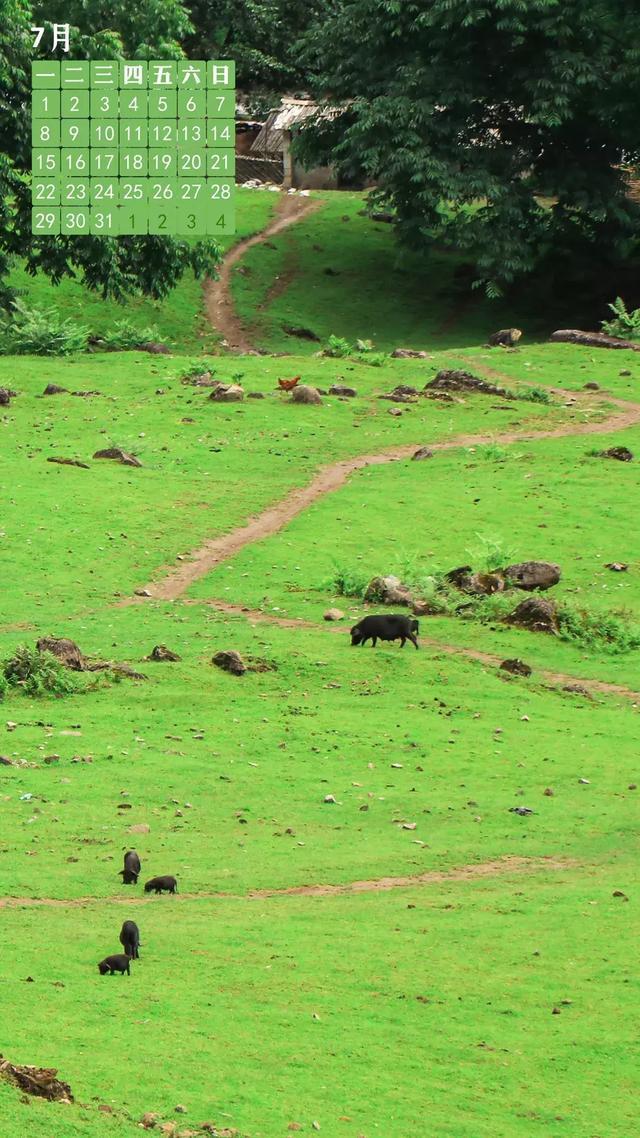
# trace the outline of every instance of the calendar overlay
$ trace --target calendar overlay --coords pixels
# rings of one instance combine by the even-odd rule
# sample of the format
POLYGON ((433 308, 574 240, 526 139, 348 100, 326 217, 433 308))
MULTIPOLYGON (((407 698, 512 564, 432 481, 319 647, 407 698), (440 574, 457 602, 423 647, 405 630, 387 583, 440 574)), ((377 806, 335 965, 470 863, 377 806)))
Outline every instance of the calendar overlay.
POLYGON ((41 61, 32 62, 32 230, 33 234, 96 235, 223 235, 235 232, 235 66, 233 61, 125 61, 41 61))

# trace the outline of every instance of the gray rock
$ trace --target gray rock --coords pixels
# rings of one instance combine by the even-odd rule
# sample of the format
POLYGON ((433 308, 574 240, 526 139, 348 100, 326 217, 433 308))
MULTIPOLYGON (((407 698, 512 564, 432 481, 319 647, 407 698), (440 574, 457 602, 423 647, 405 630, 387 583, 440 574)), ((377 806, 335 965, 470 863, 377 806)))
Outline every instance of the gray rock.
POLYGON ((317 405, 322 403, 322 399, 320 393, 316 388, 306 385, 299 385, 293 389, 290 402, 298 404, 317 405))
POLYGON ((560 567, 554 563, 538 561, 526 561, 508 566, 501 571, 508 587, 513 587, 528 591, 540 590, 544 591, 554 586, 560 581, 561 575, 560 567))

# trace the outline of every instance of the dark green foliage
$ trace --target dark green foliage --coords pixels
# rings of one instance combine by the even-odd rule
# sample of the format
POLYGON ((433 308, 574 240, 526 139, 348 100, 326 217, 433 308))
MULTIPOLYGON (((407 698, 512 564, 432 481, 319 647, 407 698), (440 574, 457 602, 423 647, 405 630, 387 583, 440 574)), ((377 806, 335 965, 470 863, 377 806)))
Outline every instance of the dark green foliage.
POLYGON ((608 321, 602 321, 602 330, 607 334, 631 340, 640 339, 640 307, 629 312, 624 301, 621 297, 617 297, 614 303, 608 305, 614 318, 608 321))
POLYGON ((379 183, 372 200, 396 209, 398 237, 407 247, 424 250, 436 239, 462 250, 475 264, 476 278, 493 297, 553 252, 558 262, 598 252, 600 268, 629 253, 639 233, 640 208, 626 197, 626 175, 620 163, 634 164, 640 152, 639 70, 640 9, 611 0, 504 0, 492 5, 479 0, 345 0, 307 38, 307 59, 320 75, 316 92, 329 103, 346 107, 340 119, 321 121, 299 135, 299 155, 310 161, 334 161, 345 176, 364 175, 379 183))
MULTIPOLYGON (((42 271, 55 285, 64 278, 78 276, 90 289, 117 300, 140 294, 158 299, 165 298, 189 268, 197 277, 213 272, 220 258, 217 246, 210 240, 194 243, 150 236, 113 239, 86 236, 80 240, 68 237, 36 238, 31 234, 30 155, 30 64, 33 53, 31 26, 50 26, 51 21, 72 23, 72 58, 113 58, 127 55, 173 57, 184 55, 178 39, 190 30, 189 19, 178 0, 134 0, 130 3, 105 4, 98 0, 78 0, 73 4, 31 5, 25 0, 0 0, 0 306, 7 307, 14 297, 5 280, 13 257, 24 258, 26 271, 33 275, 42 271)), ((38 48, 43 55, 51 41, 50 32, 38 48)))

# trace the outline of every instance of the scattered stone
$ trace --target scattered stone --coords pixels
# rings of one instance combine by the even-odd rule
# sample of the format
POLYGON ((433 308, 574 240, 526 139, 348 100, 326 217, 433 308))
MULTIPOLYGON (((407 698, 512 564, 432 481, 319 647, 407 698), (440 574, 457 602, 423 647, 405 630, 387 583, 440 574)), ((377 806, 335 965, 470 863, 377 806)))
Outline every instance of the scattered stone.
POLYGON ((316 333, 309 329, 301 326, 283 325, 283 331, 288 335, 297 338, 318 343, 320 342, 320 338, 316 333))
POLYGON ((187 1109, 184 1105, 180 1104, 179 1104, 175 1106, 174 1111, 176 1113, 183 1113, 181 1114, 187 1113, 187 1109))
POLYGON ((351 398, 356 397, 357 393, 355 388, 342 384, 333 384, 329 389, 329 394, 351 398))
POLYGON ((502 329, 489 336, 488 343, 489 347, 499 346, 508 347, 513 347, 520 339, 522 335, 521 329, 513 328, 502 329))
POLYGON ((139 681, 143 681, 147 679, 146 675, 136 670, 130 665, 126 663, 115 663, 115 664, 108 666, 112 672, 118 675, 139 681))
POLYGON ((77 644, 68 638, 42 637, 36 643, 36 647, 39 652, 48 652, 55 656, 67 667, 73 670, 82 671, 86 669, 86 662, 77 644))
POLYGON ((213 379, 211 371, 207 371, 197 374, 188 375, 181 378, 181 384, 202 388, 211 388, 216 386, 219 381, 213 379))
POLYGON ((43 762, 48 765, 60 762, 60 756, 57 754, 53 754, 51 755, 45 756, 43 762))
POLYGON ((296 403, 313 405, 322 404, 322 399, 320 393, 316 388, 308 385, 298 385, 293 390, 289 402, 296 403))
POLYGON ((219 651, 212 659, 212 663, 216 666, 234 675, 243 675, 247 670, 247 666, 238 652, 233 649, 228 651, 219 651))
POLYGON ((334 795, 329 794, 324 797, 323 802, 326 804, 338 804, 338 803, 334 795))
POLYGON ((148 598, 152 596, 152 593, 146 588, 142 587, 134 590, 135 595, 148 598))
POLYGON ((383 604, 395 604, 408 606, 412 599, 410 588, 402 583, 398 577, 391 575, 386 576, 375 576, 368 584, 364 596, 365 602, 379 602, 383 604))
POLYGON ((325 611, 323 615, 323 619, 329 622, 338 621, 343 619, 345 614, 340 610, 336 608, 332 608, 325 611))
POLYGON ((552 1015, 560 1015, 561 1013, 561 1009, 556 1006, 554 1006, 552 1010, 552 1015))
POLYGON ((396 221, 396 217, 393 213, 386 211, 375 211, 367 214, 365 210, 365 215, 375 222, 388 224, 392 224, 396 221))
POLYGON ((416 402, 419 393, 415 387, 404 384, 398 384, 391 392, 379 395, 378 399, 401 403, 416 402))
POLYGON ((550 797, 554 796, 554 792, 552 788, 547 787, 543 792, 544 796, 550 797))
POLYGON ((426 384, 424 390, 463 391, 507 398, 513 397, 506 390, 463 370, 440 370, 434 378, 426 384))
POLYGON ((507 586, 529 591, 538 590, 544 591, 559 583, 561 576, 561 570, 557 564, 539 561, 527 561, 511 565, 502 570, 507 586))
POLYGON ((249 392, 247 398, 252 399, 260 400, 265 398, 265 393, 258 391, 249 392))
POLYGON ((14 764, 11 758, 7 757, 9 756, 0 755, 0 765, 5 766, 13 766, 14 764))
POLYGON ((387 413, 393 417, 398 417, 402 415, 404 409, 397 407, 389 408, 387 413))
POLYGON ((54 383, 48 383, 43 392, 43 395, 50 396, 59 394, 68 393, 68 389, 54 383))
POLYGON ((140 823, 132 825, 128 829, 128 833, 139 834, 146 834, 150 833, 150 826, 145 823, 140 823))
POLYGON ((583 389, 586 390, 596 391, 600 390, 600 386, 597 382, 591 381, 583 384, 583 389))
POLYGON ((625 901, 629 900, 628 896, 621 890, 615 890, 612 895, 613 897, 621 899, 625 901))
POLYGON ((0 406, 10 406, 10 395, 9 390, 3 387, 0 387, 0 406))
POLYGON ((500 665, 500 669, 510 673, 510 674, 528 677, 532 675, 532 668, 523 661, 517 658, 512 658, 510 659, 505 659, 500 665))
POLYGON ((52 1101, 72 1103, 74 1099, 70 1086, 57 1078, 58 1069, 44 1069, 33 1066, 13 1065, 0 1054, 0 1077, 17 1086, 25 1093, 52 1101))
POLYGON ((438 604, 426 599, 418 599, 411 602, 410 607, 412 613, 417 616, 425 616, 438 615, 442 611, 438 604))
POLYGON ((141 1117, 139 1125, 145 1129, 151 1129, 155 1127, 160 1119, 160 1115, 154 1112, 147 1112, 141 1117))
POLYGON ((593 698, 591 693, 588 688, 581 684, 577 683, 572 683, 563 686, 562 690, 570 694, 574 694, 581 695, 589 699, 593 698))
POLYGON ((618 373, 622 377, 630 377, 632 374, 631 370, 627 369, 623 369, 618 373))
POLYGON ((624 446, 615 446, 598 453, 600 457, 613 459, 626 462, 632 461, 634 457, 633 452, 624 446))
POLYGON ((171 350, 167 345, 157 342, 150 341, 138 345, 138 350, 146 352, 150 354, 158 354, 171 355, 171 350))
POLYGON ((629 566, 625 563, 615 562, 610 563, 606 563, 605 568, 615 572, 624 572, 628 571, 629 566))
POLYGON ((513 612, 505 618, 505 623, 510 625, 527 629, 532 631, 556 634, 558 631, 557 608, 554 602, 538 597, 531 597, 521 602, 513 612))
POLYGON ((626 349, 634 351, 640 351, 640 344, 617 337, 610 336, 600 332, 590 332, 574 329, 564 329, 553 332, 549 338, 551 342, 562 342, 578 344, 587 346, 614 349, 626 349))
POLYGON ((473 595, 492 595, 497 592, 503 591, 505 586, 504 580, 499 572, 491 573, 473 573, 470 566, 462 566, 447 573, 445 579, 463 592, 473 595))
POLYGON ((86 469, 90 469, 89 465, 81 461, 66 457, 49 456, 46 460, 50 463, 71 466, 86 469))
POLYGON ((510 807, 508 811, 514 813, 520 816, 529 816, 535 813, 532 809, 524 806, 510 807))
POLYGON ((391 358, 413 358, 426 359, 431 357, 429 352, 422 350, 417 350, 402 348, 396 348, 391 354, 391 358))
POLYGON ((164 645, 156 645, 153 649, 151 654, 145 659, 160 662, 177 662, 181 660, 181 657, 164 645))
POLYGON ((419 461, 430 458, 434 456, 434 452, 427 446, 420 447, 413 455, 412 458, 413 461, 419 461))
POLYGON ((244 390, 240 384, 229 384, 217 383, 209 396, 209 400, 217 402, 239 402, 244 400, 244 390))
POLYGON ((133 467, 141 467, 142 464, 137 457, 129 453, 118 447, 110 447, 94 452, 93 459, 107 459, 119 462, 121 464, 133 467))

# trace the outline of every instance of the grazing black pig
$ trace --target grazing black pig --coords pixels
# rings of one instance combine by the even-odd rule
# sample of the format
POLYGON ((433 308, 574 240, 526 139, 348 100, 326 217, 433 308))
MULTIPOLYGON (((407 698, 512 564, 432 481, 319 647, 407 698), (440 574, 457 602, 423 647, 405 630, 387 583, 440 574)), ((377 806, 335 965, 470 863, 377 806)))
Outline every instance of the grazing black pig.
POLYGON ((375 647, 378 639, 385 641, 401 640, 401 647, 404 647, 406 640, 410 640, 418 650, 417 634, 419 630, 419 623, 416 619, 403 615, 384 615, 368 615, 351 628, 352 646, 363 645, 371 638, 373 647, 375 647))
POLYGON ((130 975, 130 959, 128 955, 116 954, 108 957, 98 964, 99 971, 101 975, 109 974, 112 975, 118 973, 130 975))
POLYGON ((137 884, 138 876, 141 869, 141 865, 139 857, 135 850, 130 850, 125 853, 124 858, 124 868, 119 873, 123 879, 123 884, 137 884))
POLYGON ((174 876, 159 876, 152 879, 146 883, 144 888, 146 893, 153 892, 159 894, 165 891, 172 893, 177 893, 177 882, 174 876))
POLYGON ((119 938, 127 956, 132 959, 139 959, 139 954, 140 936, 137 924, 132 921, 128 920, 123 923, 119 938))

